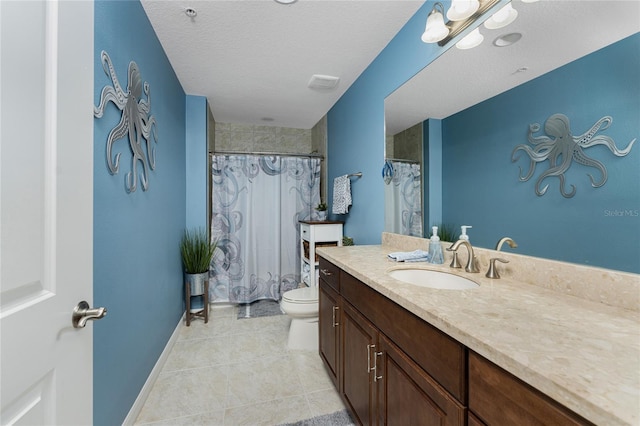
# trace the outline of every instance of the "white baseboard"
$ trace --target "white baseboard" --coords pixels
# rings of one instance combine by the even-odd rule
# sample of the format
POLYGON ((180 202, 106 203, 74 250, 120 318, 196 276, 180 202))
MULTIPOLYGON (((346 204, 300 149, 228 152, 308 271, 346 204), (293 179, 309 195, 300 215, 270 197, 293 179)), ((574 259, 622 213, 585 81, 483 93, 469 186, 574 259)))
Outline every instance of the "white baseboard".
POLYGON ((180 329, 186 317, 183 315, 177 325, 155 365, 126 417, 123 422, 123 426, 132 426, 140 413, 144 404, 164 365, 178 337, 180 329))

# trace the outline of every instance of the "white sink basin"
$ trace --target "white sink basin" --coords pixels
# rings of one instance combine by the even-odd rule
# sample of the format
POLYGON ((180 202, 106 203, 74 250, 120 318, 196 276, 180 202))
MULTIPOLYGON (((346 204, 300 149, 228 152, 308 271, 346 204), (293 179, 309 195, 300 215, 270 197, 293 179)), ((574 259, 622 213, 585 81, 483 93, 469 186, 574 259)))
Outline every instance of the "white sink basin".
POLYGON ((444 272, 414 268, 400 268, 387 271, 387 274, 393 278, 413 285, 437 289, 460 290, 471 289, 479 287, 479 284, 466 278, 444 272))

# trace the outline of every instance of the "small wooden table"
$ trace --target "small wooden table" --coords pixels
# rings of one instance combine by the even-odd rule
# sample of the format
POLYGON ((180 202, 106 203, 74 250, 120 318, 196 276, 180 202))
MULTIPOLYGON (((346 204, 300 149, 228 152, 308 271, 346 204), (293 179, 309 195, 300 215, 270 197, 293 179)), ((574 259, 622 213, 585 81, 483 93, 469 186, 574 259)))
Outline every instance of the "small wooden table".
POLYGON ((203 317, 205 324, 208 323, 209 315, 209 283, 207 279, 204 284, 204 294, 202 294, 203 300, 204 305, 202 310, 195 312, 191 313, 191 297, 201 296, 197 295, 192 296, 190 293, 190 287, 189 283, 185 282, 186 320, 186 325, 190 327, 191 320, 195 317, 203 317))

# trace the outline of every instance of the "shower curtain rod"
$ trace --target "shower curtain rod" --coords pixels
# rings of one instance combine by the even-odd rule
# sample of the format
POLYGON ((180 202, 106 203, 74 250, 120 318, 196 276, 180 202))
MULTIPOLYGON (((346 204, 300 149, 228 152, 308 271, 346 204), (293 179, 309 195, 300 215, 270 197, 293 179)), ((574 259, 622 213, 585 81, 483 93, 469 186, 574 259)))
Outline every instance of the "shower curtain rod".
POLYGON ((216 151, 208 154, 211 156, 216 155, 247 155, 270 156, 280 156, 295 157, 318 158, 324 161, 324 156, 320 154, 316 153, 307 154, 295 153, 269 152, 268 151, 262 152, 253 152, 231 151, 216 151))
POLYGON ((395 158, 385 158, 385 161, 392 161, 403 162, 407 163, 420 164, 420 161, 418 160, 403 159, 395 158))

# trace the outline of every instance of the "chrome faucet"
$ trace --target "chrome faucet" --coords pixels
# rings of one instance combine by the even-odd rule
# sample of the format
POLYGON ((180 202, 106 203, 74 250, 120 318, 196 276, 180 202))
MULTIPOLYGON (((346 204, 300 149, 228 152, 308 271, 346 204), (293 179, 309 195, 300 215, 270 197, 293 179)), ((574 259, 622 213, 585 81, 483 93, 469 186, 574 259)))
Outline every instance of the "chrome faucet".
POLYGON ((454 251, 454 259, 450 266, 455 268, 459 268, 461 267, 457 260, 457 251, 460 245, 464 245, 467 249, 468 253, 468 260, 465 269, 466 272, 477 273, 480 271, 477 265, 477 261, 475 257, 473 249, 469 241, 460 239, 451 245, 446 251, 454 251))
POLYGON ((496 246, 496 251, 500 251, 502 247, 503 244, 506 243, 512 248, 514 248, 518 247, 517 243, 512 239, 509 237, 502 237, 498 242, 496 246))
MULTIPOLYGON (((496 261, 503 263, 509 263, 509 261, 501 258, 491 258, 489 264, 489 268, 485 276, 489 278, 496 279, 501 278, 495 265, 496 261)), ((506 243, 512 248, 518 247, 517 243, 509 237, 502 237, 498 242, 496 246, 496 251, 500 251, 504 243, 506 243)))

